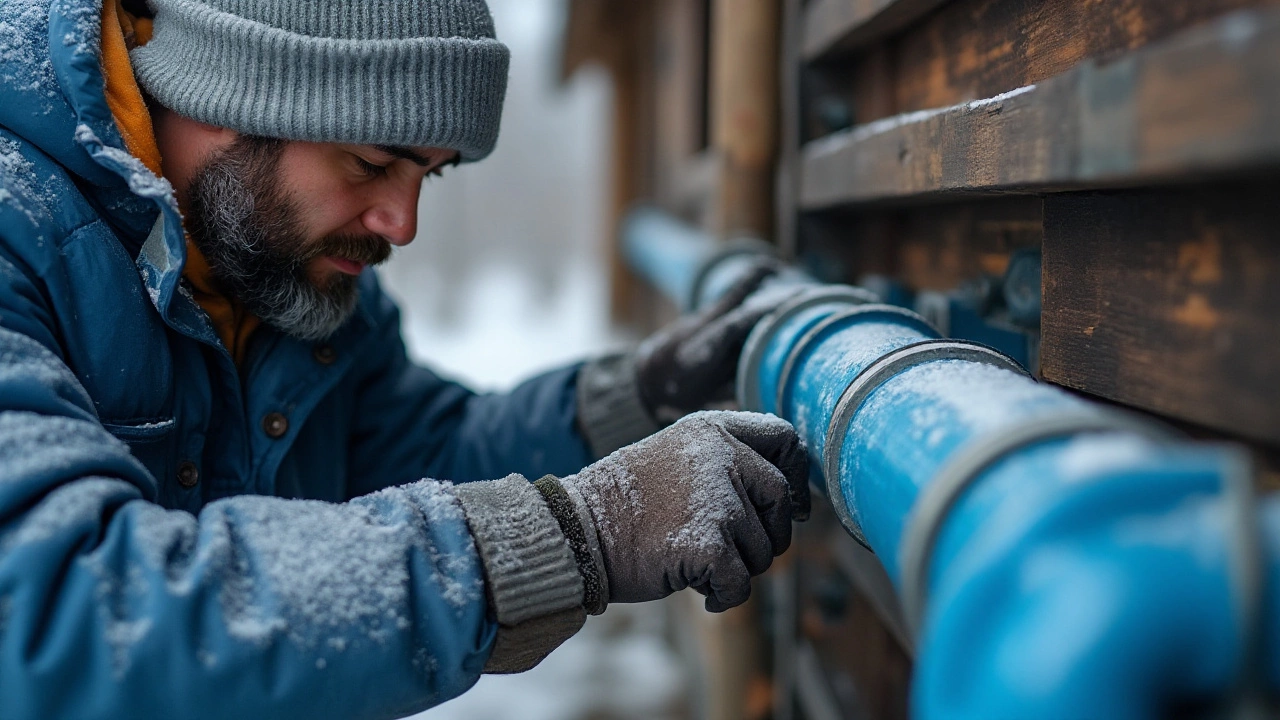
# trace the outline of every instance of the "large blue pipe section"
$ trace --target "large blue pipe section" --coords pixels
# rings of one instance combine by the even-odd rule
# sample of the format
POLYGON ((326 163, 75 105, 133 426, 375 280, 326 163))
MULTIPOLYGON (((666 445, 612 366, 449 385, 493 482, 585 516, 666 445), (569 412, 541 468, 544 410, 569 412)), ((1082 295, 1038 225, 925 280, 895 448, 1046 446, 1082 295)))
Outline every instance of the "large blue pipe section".
MULTIPOLYGON (((1235 446, 1188 442, 1145 420, 1110 410, 1036 381, 1012 360, 979 344, 944 339, 916 313, 876 302, 864 289, 811 283, 754 328, 739 363, 738 396, 742 408, 774 413, 793 422, 808 445, 817 484, 850 534, 874 551, 895 583, 917 638, 911 712, 920 718, 1163 718, 1177 713, 1218 717, 1273 717, 1269 703, 1280 683, 1280 501, 1254 498, 1250 456, 1235 446)), ((706 287, 727 287, 742 264, 705 251, 690 269, 690 253, 662 255, 656 227, 642 215, 628 221, 623 234, 630 256, 649 253, 642 273, 695 307, 715 296, 706 287)), ((794 274, 782 282, 805 284, 794 274)))

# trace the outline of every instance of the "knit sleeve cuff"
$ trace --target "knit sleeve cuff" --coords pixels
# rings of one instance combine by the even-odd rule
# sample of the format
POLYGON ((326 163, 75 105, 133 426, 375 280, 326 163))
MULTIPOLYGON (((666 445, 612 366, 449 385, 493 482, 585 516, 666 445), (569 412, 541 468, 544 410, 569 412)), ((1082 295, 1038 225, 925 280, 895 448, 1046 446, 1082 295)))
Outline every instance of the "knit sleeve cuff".
POLYGON ((628 353, 608 356, 590 361, 580 369, 577 381, 577 402, 579 425, 594 456, 601 459, 620 448, 638 441, 661 429, 644 405, 640 395, 633 356, 628 353))
POLYGON ((490 603, 499 625, 497 640, 484 671, 490 673, 520 672, 532 668, 556 647, 579 630, 585 621, 583 580, 571 548, 541 493, 522 476, 512 475, 501 480, 460 484, 455 488, 484 566, 490 603))
POLYGON ((533 484, 539 490, 559 525, 573 553, 584 584, 583 608, 591 615, 603 614, 609 599, 607 578, 594 524, 590 518, 584 501, 576 491, 560 482, 555 476, 547 475, 533 484))

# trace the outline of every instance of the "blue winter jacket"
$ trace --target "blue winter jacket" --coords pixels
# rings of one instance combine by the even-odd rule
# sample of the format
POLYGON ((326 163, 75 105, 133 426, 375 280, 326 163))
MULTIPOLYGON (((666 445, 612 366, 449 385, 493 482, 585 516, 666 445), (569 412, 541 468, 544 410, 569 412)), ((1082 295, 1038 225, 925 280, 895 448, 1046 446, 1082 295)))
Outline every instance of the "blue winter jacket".
POLYGON ((506 395, 477 395, 408 361, 395 308, 368 271, 362 278, 359 312, 322 349, 261 328, 240 372, 181 282, 185 243, 171 189, 128 154, 104 100, 98 52, 100 2, 93 0, 0 0, 0 718, 380 718, 404 715, 455 696, 478 679, 497 629, 487 614, 481 567, 459 507, 446 485, 420 478, 459 480, 575 473, 592 458, 575 425, 574 368, 547 374, 506 395))

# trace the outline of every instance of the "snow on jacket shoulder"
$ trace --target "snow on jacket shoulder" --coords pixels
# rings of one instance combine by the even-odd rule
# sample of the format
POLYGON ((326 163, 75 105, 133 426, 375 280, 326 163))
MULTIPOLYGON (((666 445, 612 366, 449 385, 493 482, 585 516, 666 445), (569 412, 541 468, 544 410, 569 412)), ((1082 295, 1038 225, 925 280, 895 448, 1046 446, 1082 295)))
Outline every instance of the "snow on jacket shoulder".
POLYGON ((477 679, 494 640, 476 552, 451 486, 424 477, 457 481, 575 471, 591 460, 574 423, 574 368, 543 375, 507 395, 477 395, 409 362, 400 336, 398 312, 369 272, 362 277, 360 310, 323 348, 261 329, 240 373, 180 281, 185 243, 170 187, 127 154, 104 100, 97 55, 100 3, 90 0, 6 0, 0 4, 0 718, 398 717, 459 694, 477 679))

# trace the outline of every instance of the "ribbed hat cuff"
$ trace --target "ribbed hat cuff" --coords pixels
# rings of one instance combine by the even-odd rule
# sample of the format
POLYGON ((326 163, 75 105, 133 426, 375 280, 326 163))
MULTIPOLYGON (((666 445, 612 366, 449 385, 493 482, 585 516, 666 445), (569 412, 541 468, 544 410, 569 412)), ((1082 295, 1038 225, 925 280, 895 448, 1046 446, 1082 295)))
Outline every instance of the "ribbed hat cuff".
POLYGON ((181 115, 243 133, 294 140, 450 148, 458 151, 464 161, 477 160, 491 153, 497 137, 509 62, 509 50, 495 39, 427 38, 359 40, 313 37, 289 32, 221 11, 191 0, 167 0, 156 16, 152 41, 130 53, 138 83, 158 102, 181 115))

